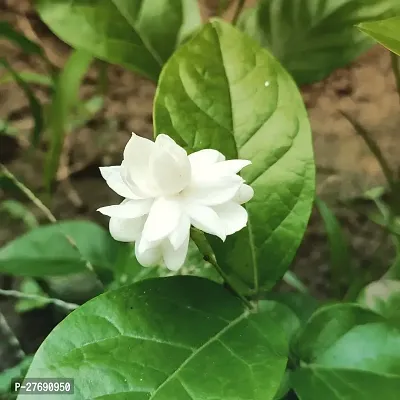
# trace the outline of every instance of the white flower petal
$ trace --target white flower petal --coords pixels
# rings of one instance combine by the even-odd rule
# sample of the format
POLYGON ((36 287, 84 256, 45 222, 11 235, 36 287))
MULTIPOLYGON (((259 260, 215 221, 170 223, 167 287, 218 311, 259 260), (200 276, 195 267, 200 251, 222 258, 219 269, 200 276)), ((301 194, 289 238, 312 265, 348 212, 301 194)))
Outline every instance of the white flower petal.
POLYGON ((178 225, 183 210, 180 203, 177 199, 169 199, 162 197, 155 200, 151 208, 143 230, 143 237, 150 242, 153 242, 167 237, 178 225))
POLYGON ((172 245, 174 249, 178 249, 185 241, 190 235, 190 218, 184 213, 183 213, 177 226, 172 232, 169 236, 169 240, 172 245))
POLYGON ((118 205, 113 205, 99 208, 98 211, 104 215, 117 218, 124 219, 128 219, 135 218, 139 217, 148 213, 152 206, 153 200, 149 199, 143 200, 125 200, 118 205))
POLYGON ((185 261, 188 252, 189 236, 187 236, 183 243, 176 249, 172 245, 168 240, 164 241, 162 246, 163 254, 163 259, 165 264, 168 269, 172 271, 176 271, 180 269, 183 265, 185 261))
POLYGON ((226 239, 226 235, 224 225, 220 219, 217 214, 212 208, 201 205, 191 204, 187 206, 187 210, 188 214, 191 219, 191 224, 195 227, 207 233, 215 235, 219 237, 224 241, 226 239))
POLYGON ((125 198, 132 199, 136 199, 140 198, 132 191, 122 178, 121 173, 121 166, 111 166, 107 167, 100 167, 100 172, 102 176, 106 181, 106 182, 111 189, 119 195, 125 198))
POLYGON ((247 160, 234 159, 232 160, 228 160, 216 163, 217 164, 212 165, 212 171, 215 171, 215 173, 223 175, 237 174, 239 172, 245 167, 251 164, 251 161, 247 160))
POLYGON ((156 266, 161 263, 162 255, 162 250, 161 246, 157 245, 153 247, 148 248, 147 247, 145 251, 140 251, 140 244, 142 239, 141 239, 135 242, 135 254, 138 261, 142 266, 147 267, 156 266))
POLYGON ((252 187, 250 185, 244 184, 243 184, 233 199, 236 203, 243 204, 251 200, 254 195, 254 191, 252 187))
POLYGON ((179 193, 182 189, 186 187, 190 181, 191 173, 191 166, 186 151, 166 135, 161 134, 156 137, 155 147, 150 157, 150 169, 153 179, 156 184, 165 195, 171 195, 179 193))
POLYGON ((191 185, 183 191, 186 201, 206 205, 216 205, 224 203, 233 199, 236 195, 238 191, 243 184, 243 179, 237 175, 225 176, 227 177, 216 178, 211 176, 208 180, 204 179, 204 180, 193 181, 191 185))
POLYGON ((118 241, 127 242, 134 242, 139 238, 143 228, 145 220, 144 216, 132 219, 123 219, 112 217, 110 218, 109 227, 110 233, 113 238, 118 241))
POLYGON ((211 165, 220 161, 225 161, 225 156, 217 150, 211 149, 205 149, 193 153, 188 156, 192 168, 202 168, 211 165))
POLYGON ((230 235, 240 230, 246 226, 248 219, 248 215, 246 209, 240 205, 234 202, 230 202, 225 204, 213 207, 214 211, 215 211, 222 222, 225 229, 226 235, 230 235))
MULTIPOLYGON (((153 184, 151 185, 146 182, 147 186, 143 189, 139 188, 139 187, 131 178, 130 174, 130 170, 127 166, 126 162, 124 160, 121 164, 121 177, 123 181, 137 199, 142 199, 153 198, 157 195, 157 190, 153 184)), ((148 182, 151 182, 150 177, 148 182)))
POLYGON ((139 246, 138 251, 142 253, 143 253, 150 249, 158 246, 161 244, 162 240, 152 241, 152 242, 145 239, 142 234, 142 236, 140 238, 140 243, 137 245, 139 246))
POLYGON ((128 142, 124 150, 123 170, 121 174, 125 182, 130 186, 135 185, 142 191, 148 195, 155 195, 155 189, 149 169, 149 163, 150 157, 156 145, 151 140, 144 138, 132 133, 132 137, 128 142))

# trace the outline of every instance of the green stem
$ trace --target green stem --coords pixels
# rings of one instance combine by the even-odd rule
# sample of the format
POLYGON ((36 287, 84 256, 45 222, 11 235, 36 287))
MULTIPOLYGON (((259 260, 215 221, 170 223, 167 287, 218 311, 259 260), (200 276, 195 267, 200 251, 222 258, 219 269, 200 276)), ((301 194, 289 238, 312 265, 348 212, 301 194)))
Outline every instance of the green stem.
POLYGON ((226 283, 230 288, 243 302, 249 309, 254 309, 253 304, 235 288, 231 281, 229 277, 221 268, 218 264, 210 245, 204 235, 204 233, 196 229, 191 229, 191 238, 196 245, 203 256, 204 260, 210 263, 217 271, 226 283))
POLYGON ((0 164, 0 171, 9 179, 10 179, 21 192, 24 193, 27 198, 42 211, 42 212, 51 223, 56 223, 57 221, 55 217, 49 209, 45 205, 41 200, 37 198, 33 192, 19 181, 3 164, 0 164))
POLYGON ((377 160, 388 183, 391 190, 394 191, 395 187, 395 180, 391 169, 388 163, 381 150, 375 141, 371 137, 369 132, 365 129, 355 120, 351 116, 342 110, 341 113, 352 125, 358 135, 360 135, 370 150, 377 160))
MULTIPOLYGON (((4 340, 2 343, 7 346, 7 345, 11 347, 15 352, 15 356, 19 359, 17 360, 22 360, 26 355, 22 349, 19 341, 15 334, 9 325, 2 312, 0 310, 0 336, 2 336, 4 340)), ((0 347, 0 350, 4 351, 5 350, 0 347)))
POLYGON ((391 56, 392 68, 394 75, 396 83, 397 90, 399 97, 399 101, 400 99, 400 73, 399 56, 392 52, 390 52, 391 56))
POLYGON ((80 306, 74 303, 70 303, 63 301, 59 299, 30 294, 24 293, 18 291, 12 290, 8 290, 0 289, 0 295, 16 298, 22 299, 35 300, 41 301, 53 304, 59 307, 68 311, 69 312, 74 310, 80 306))
POLYGON ((243 9, 245 4, 245 0, 238 0, 238 4, 233 18, 232 20, 232 24, 235 25, 236 25, 239 17, 243 9))
POLYGON ((296 274, 291 271, 287 271, 283 277, 283 281, 288 285, 294 288, 300 292, 300 293, 307 294, 309 293, 308 289, 304 283, 298 278, 296 274))

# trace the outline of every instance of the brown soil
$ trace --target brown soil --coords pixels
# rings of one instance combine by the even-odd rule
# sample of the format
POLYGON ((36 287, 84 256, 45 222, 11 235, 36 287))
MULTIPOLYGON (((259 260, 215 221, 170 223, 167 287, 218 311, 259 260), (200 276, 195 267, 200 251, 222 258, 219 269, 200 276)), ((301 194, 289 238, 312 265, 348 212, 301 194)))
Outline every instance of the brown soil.
MULTIPOLYGON (((355 134, 349 122, 340 114, 340 110, 345 111, 362 123, 372 134, 394 166, 399 167, 400 142, 397 137, 400 124, 399 101, 391 68, 390 55, 382 48, 377 46, 349 66, 336 71, 324 81, 301 88, 311 121, 317 167, 318 195, 332 203, 337 199, 361 194, 366 189, 385 182, 378 164, 360 137, 355 134)), ((59 219, 83 217, 105 222, 95 211, 97 207, 116 199, 100 178, 97 167, 118 162, 124 145, 132 131, 148 137, 152 136, 152 103, 155 89, 154 84, 116 66, 110 66, 107 71, 109 83, 104 109, 83 128, 71 133, 68 140, 69 154, 68 167, 70 171, 77 170, 71 176, 71 184, 81 200, 82 204, 71 195, 71 188, 59 185, 54 195, 52 209, 59 219)), ((304 241, 298 253, 294 269, 319 297, 325 297, 330 289, 327 277, 329 255, 323 226, 318 215, 314 212, 304 241)), ((10 21, 30 38, 42 44, 50 60, 56 65, 62 67, 69 53, 69 48, 52 35, 33 13, 28 1, 0 0, 1 18, 10 21)), ((26 136, 22 135, 17 143, 0 142, 2 161, 28 186, 40 193, 42 189, 42 170, 45 148, 34 154, 26 147, 26 136)), ((365 260, 365 254, 379 242, 379 231, 372 225, 343 208, 335 208, 346 229, 357 260, 365 260)), ((24 132, 28 132, 32 124, 27 101, 19 88, 10 83, 0 85, 0 119, 11 115, 14 126, 24 132)), ((5 57, 19 71, 44 72, 44 65, 34 57, 27 57, 7 42, 0 41, 0 57, 5 57)), ((81 98, 88 98, 98 90, 96 83, 100 66, 96 63, 85 78, 81 90, 81 98)), ((21 227, 8 224, 0 226, 0 243, 15 237, 21 227)), ((35 88, 36 93, 41 100, 47 101, 49 96, 45 89, 35 88)))

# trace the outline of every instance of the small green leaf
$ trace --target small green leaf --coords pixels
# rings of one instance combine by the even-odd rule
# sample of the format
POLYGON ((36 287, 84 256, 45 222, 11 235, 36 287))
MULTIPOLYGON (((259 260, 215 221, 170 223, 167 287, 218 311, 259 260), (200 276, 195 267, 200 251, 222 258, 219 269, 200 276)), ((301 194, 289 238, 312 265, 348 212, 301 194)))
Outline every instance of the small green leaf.
POLYGON ((352 262, 351 260, 349 246, 343 232, 339 222, 334 214, 330 209, 325 202, 318 198, 316 198, 315 203, 323 220, 329 244, 330 260, 330 268, 333 286, 334 287, 337 298, 342 298, 343 294, 343 283, 349 284, 352 277, 352 262))
POLYGON ((0 135, 5 135, 15 137, 19 134, 19 131, 15 128, 7 121, 6 120, 0 119, 0 135))
POLYGON ((92 222, 84 221, 68 221, 50 225, 38 227, 10 242, 0 249, 0 272, 20 276, 29 276, 36 277, 68 274, 87 270, 85 262, 89 261, 95 268, 111 270, 121 248, 124 244, 114 241, 105 230, 92 222), (74 241, 79 251, 72 245, 70 239, 74 241))
POLYGON ((156 82, 162 66, 169 57, 182 39, 190 32, 199 26, 201 22, 198 4, 195 0, 134 0, 93 0, 89 2, 85 0, 38 0, 37 9, 41 17, 54 33, 73 47, 85 50, 97 57, 104 60, 122 65, 144 75, 156 82))
POLYGON ((400 10, 398 0, 279 0, 261 0, 256 7, 245 12, 242 17, 239 25, 244 31, 270 50, 293 76, 298 84, 308 84, 323 79, 336 69, 345 66, 374 45, 372 40, 357 30, 354 25, 361 22, 394 16, 396 11, 400 10))
MULTIPOLYGON (((53 79, 49 76, 33 72, 27 71, 20 71, 19 74, 20 78, 27 83, 39 85, 47 87, 53 87, 54 83, 53 79)), ((0 84, 8 83, 14 81, 13 75, 10 73, 8 74, 3 74, 0 78, 0 84)))
POLYGON ((300 359, 308 363, 314 362, 318 355, 329 349, 332 345, 355 326, 370 323, 383 321, 382 316, 360 306, 356 304, 337 304, 324 306, 317 310, 312 316, 299 334, 293 347, 296 354, 300 359))
POLYGON ((38 222, 35 216, 29 209, 25 204, 16 200, 9 199, 1 202, 0 205, 0 213, 6 213, 13 218, 22 220, 28 229, 32 229, 38 226, 38 222))
POLYGON ((10 74, 19 87, 23 90, 29 102, 30 110, 32 114, 34 121, 34 126, 32 130, 31 139, 33 145, 36 146, 38 145, 42 134, 44 129, 44 121, 42 107, 40 103, 37 99, 35 95, 30 87, 24 80, 11 66, 5 59, 0 59, 0 65, 7 69, 10 74))
POLYGON ((237 287, 241 287, 243 292, 254 293, 271 288, 286 272, 302 239, 311 210, 314 193, 314 166, 309 123, 298 89, 290 77, 270 54, 238 30, 219 20, 214 20, 204 26, 201 31, 174 54, 163 69, 155 99, 154 110, 155 133, 167 133, 181 143, 188 143, 191 150, 210 148, 219 150, 229 158, 241 158, 251 160, 253 164, 244 170, 243 176, 255 191, 254 199, 246 205, 249 215, 248 227, 234 235, 228 237, 225 243, 210 237, 211 244, 221 267, 237 287))
POLYGON ((382 315, 390 319, 400 321, 400 281, 387 279, 384 279, 379 281, 373 282, 363 289, 359 296, 358 301, 361 305, 370 309, 377 313, 382 315))
POLYGON ((38 284, 34 279, 28 278, 24 278, 20 284, 19 291, 24 294, 33 295, 39 296, 36 298, 22 298, 18 300, 15 304, 15 308, 16 312, 21 313, 44 307, 49 304, 49 300, 46 299, 46 295, 38 284))
POLYGON ((101 96, 95 96, 85 101, 81 102, 76 106, 75 115, 70 117, 67 122, 68 128, 67 126, 67 131, 72 131, 79 128, 79 127, 83 126, 89 121, 94 118, 97 113, 101 110, 104 105, 104 98, 101 96))
POLYGON ((81 81, 88 69, 93 57, 86 52, 80 50, 73 52, 57 79, 53 101, 51 105, 49 126, 50 136, 50 149, 47 155, 45 171, 45 175, 46 185, 49 187, 56 175, 62 150, 64 139, 68 129, 68 118, 73 107, 76 103, 78 99, 78 93, 81 81))
POLYGON ((358 28, 373 38, 387 48, 398 55, 400 55, 400 16, 395 17, 379 21, 365 22, 358 25, 358 28))
MULTIPOLYGON (((88 302, 72 313, 52 332, 39 349, 28 372, 27 377, 54 377, 67 376, 75 379, 74 399, 101 398, 112 400, 128 399, 147 400, 201 400, 208 399, 241 400, 272 400, 283 377, 287 360, 287 344, 281 329, 265 312, 254 313, 243 308, 241 301, 217 284, 201 277, 175 277, 147 280, 106 293, 88 302)), ((49 400, 58 399, 58 396, 45 395, 49 400)), ((42 396, 29 395, 31 400, 42 398, 42 396)))

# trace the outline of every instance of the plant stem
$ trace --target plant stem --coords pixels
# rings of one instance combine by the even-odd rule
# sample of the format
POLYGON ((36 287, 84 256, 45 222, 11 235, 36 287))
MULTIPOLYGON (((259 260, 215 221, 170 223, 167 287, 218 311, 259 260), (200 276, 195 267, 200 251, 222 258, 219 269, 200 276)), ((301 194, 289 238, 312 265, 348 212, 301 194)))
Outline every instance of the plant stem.
POLYGON ((236 25, 239 17, 243 9, 245 4, 245 0, 238 0, 238 4, 233 18, 232 20, 232 24, 235 25, 236 25))
POLYGON ((0 295, 16 298, 23 299, 43 301, 49 303, 53 304, 57 306, 70 312, 78 308, 80 305, 73 303, 69 303, 59 299, 30 294, 24 293, 14 290, 8 290, 0 289, 0 295))
POLYGON ((288 285, 294 288, 300 292, 300 293, 307 294, 309 293, 308 289, 304 283, 296 276, 296 274, 291 271, 287 271, 283 277, 283 281, 288 285))
POLYGON ((395 187, 395 180, 393 176, 393 173, 388 163, 381 150, 374 140, 370 137, 370 133, 365 129, 356 121, 349 115, 345 112, 341 110, 341 113, 352 125, 358 135, 360 135, 370 150, 377 160, 388 183, 391 190, 394 191, 395 187))
POLYGON ((50 222, 53 223, 57 222, 56 218, 48 208, 44 204, 39 198, 37 198, 33 192, 19 181, 3 164, 0 164, 0 171, 16 185, 25 195, 34 204, 38 207, 50 222))
POLYGON ((400 72, 399 55, 398 57, 396 53, 390 52, 392 65, 392 68, 394 75, 396 83, 397 90, 399 97, 399 101, 400 99, 400 72))
POLYGON ((15 350, 15 356, 18 360, 22 360, 26 355, 22 349, 19 341, 9 325, 2 312, 0 310, 0 337, 2 337, 1 343, 9 346, 15 350))
POLYGON ((250 309, 254 309, 253 304, 235 288, 231 281, 229 277, 221 268, 218 264, 213 252, 207 240, 204 235, 204 233, 195 229, 191 229, 191 237, 193 241, 196 245, 203 256, 204 260, 210 263, 217 271, 226 283, 230 288, 243 302, 250 309))

